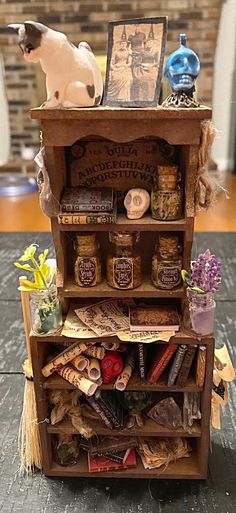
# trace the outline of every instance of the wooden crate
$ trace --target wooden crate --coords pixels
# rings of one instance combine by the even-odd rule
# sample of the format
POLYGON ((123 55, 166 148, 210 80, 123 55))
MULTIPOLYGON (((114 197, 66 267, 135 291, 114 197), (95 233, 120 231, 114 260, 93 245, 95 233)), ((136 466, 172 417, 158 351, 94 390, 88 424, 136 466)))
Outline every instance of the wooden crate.
MULTIPOLYGON (((43 143, 45 147, 47 168, 54 197, 59 203, 64 186, 72 185, 111 186, 118 190, 127 190, 130 186, 143 186, 151 190, 153 170, 157 164, 175 162, 180 166, 184 179, 184 190, 185 206, 182 219, 177 221, 157 221, 148 216, 136 221, 128 220, 124 214, 119 214, 116 225, 68 225, 59 224, 56 217, 52 219, 52 232, 58 265, 57 286, 66 312, 71 298, 80 302, 93 298, 119 297, 150 298, 162 302, 170 301, 181 306, 186 293, 182 286, 170 291, 156 289, 150 281, 150 265, 157 234, 161 231, 179 231, 183 247, 183 267, 188 269, 190 263, 194 224, 194 196, 196 184, 201 121, 211 118, 211 110, 204 107, 196 109, 164 109, 160 107, 149 109, 120 109, 101 107, 92 109, 47 110, 35 109, 31 111, 32 118, 41 120, 43 143), (145 276, 141 286, 133 290, 118 290, 110 288, 105 281, 92 288, 79 288, 73 283, 72 266, 73 239, 76 231, 96 231, 105 253, 109 246, 108 231, 141 231, 140 248, 145 276), (124 174, 118 164, 126 158, 137 171, 124 174)), ((40 372, 50 351, 50 345, 64 341, 73 343, 75 339, 68 339, 59 335, 40 337, 31 336, 33 369, 45 475, 52 476, 124 477, 201 479, 207 476, 209 441, 209 428, 214 347, 214 338, 193 336, 179 331, 172 340, 178 344, 205 344, 207 349, 207 360, 205 384, 200 390, 196 385, 194 376, 190 376, 184 388, 166 387, 165 376, 154 386, 136 376, 132 377, 127 388, 131 390, 150 390, 163 394, 171 392, 182 395, 184 391, 197 391, 201 393, 202 420, 194 423, 191 433, 182 430, 169 430, 148 419, 143 429, 130 430, 122 429, 115 430, 116 436, 128 436, 132 434, 154 436, 187 436, 193 446, 191 456, 177 461, 164 470, 145 470, 139 458, 137 468, 96 474, 89 473, 86 456, 80 458, 79 463, 72 467, 62 467, 53 460, 52 437, 61 432, 76 434, 74 429, 68 421, 54 426, 42 421, 48 416, 48 389, 74 389, 71 385, 55 374, 45 379, 40 372)), ((97 421, 96 432, 102 435, 115 433, 97 421)), ((102 385, 102 389, 112 389, 112 385, 102 385)))

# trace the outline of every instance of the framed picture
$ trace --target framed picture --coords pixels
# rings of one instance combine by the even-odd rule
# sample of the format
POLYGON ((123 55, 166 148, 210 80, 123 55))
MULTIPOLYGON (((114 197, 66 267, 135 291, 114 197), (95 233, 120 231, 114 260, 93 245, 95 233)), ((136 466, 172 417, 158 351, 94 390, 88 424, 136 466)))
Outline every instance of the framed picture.
POLYGON ((166 42, 167 22, 167 17, 157 17, 155 18, 149 18, 125 20, 110 22, 109 27, 108 49, 106 75, 103 103, 104 105, 126 107, 149 107, 158 105, 160 93, 163 63, 166 42))

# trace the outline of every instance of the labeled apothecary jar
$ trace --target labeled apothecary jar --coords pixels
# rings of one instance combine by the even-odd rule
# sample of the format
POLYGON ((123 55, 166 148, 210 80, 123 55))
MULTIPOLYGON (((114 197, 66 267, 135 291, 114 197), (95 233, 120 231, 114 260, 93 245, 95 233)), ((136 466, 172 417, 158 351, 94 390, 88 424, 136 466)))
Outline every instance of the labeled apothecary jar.
POLYGON ((139 232, 109 232, 109 239, 114 245, 114 249, 113 253, 108 255, 107 260, 106 271, 107 281, 110 286, 119 289, 132 289, 137 287, 142 283, 141 270, 141 257, 134 249, 134 244, 138 242, 140 236, 139 232))
POLYGON ((214 324, 216 303, 212 292, 202 293, 197 292, 191 289, 192 288, 187 288, 187 297, 184 305, 183 320, 183 325, 185 329, 193 331, 198 334, 202 336, 208 335, 213 333, 214 329, 214 324))
POLYGON ((101 282, 101 260, 100 256, 99 245, 96 239, 96 234, 93 232, 80 232, 76 234, 74 244, 75 255, 74 268, 74 277, 76 284, 82 287, 91 287, 96 285, 101 282))
POLYGON ((182 218, 183 202, 183 192, 180 185, 181 179, 181 175, 178 170, 178 166, 158 166, 154 178, 154 182, 153 189, 151 193, 151 205, 152 217, 159 220, 176 220, 182 218))
POLYGON ((181 282, 182 257, 181 256, 181 246, 179 243, 179 238, 177 234, 172 232, 164 233, 160 232, 158 236, 158 241, 155 247, 155 252, 152 258, 152 273, 151 275, 153 283, 157 288, 170 290, 178 286, 181 282))
POLYGON ((44 289, 35 291, 30 293, 30 310, 31 328, 32 334, 37 335, 49 335, 55 333, 59 330, 62 325, 62 314, 61 307, 57 293, 57 289, 54 284, 48 289, 44 289))

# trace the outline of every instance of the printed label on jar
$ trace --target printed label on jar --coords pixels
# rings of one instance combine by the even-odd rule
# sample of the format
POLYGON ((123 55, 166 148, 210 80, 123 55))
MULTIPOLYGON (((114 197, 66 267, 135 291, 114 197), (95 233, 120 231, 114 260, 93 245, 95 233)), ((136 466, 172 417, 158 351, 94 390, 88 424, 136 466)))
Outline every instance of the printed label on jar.
POLYGON ((96 282, 96 258, 94 257, 78 257, 76 263, 77 278, 79 283, 83 286, 91 286, 95 284, 96 282))
POLYGON ((170 288, 176 286, 180 283, 181 275, 180 269, 176 267, 163 267, 165 268, 161 268, 158 272, 157 279, 158 283, 163 286, 170 287, 170 288))
POLYGON ((118 258, 113 258, 113 277, 114 285, 118 287, 119 288, 127 289, 129 288, 133 288, 133 262, 132 258, 129 258, 122 257, 118 258))

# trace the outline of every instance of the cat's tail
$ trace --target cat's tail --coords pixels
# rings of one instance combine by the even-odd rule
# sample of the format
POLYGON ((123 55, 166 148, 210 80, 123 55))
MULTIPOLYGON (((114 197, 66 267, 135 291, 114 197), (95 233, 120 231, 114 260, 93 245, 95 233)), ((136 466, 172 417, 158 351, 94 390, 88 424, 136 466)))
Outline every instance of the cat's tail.
POLYGON ((103 82, 101 72, 99 66, 90 46, 87 42, 80 42, 78 47, 86 56, 91 66, 93 73, 94 77, 95 95, 95 105, 99 105, 101 103, 103 92, 103 82))

